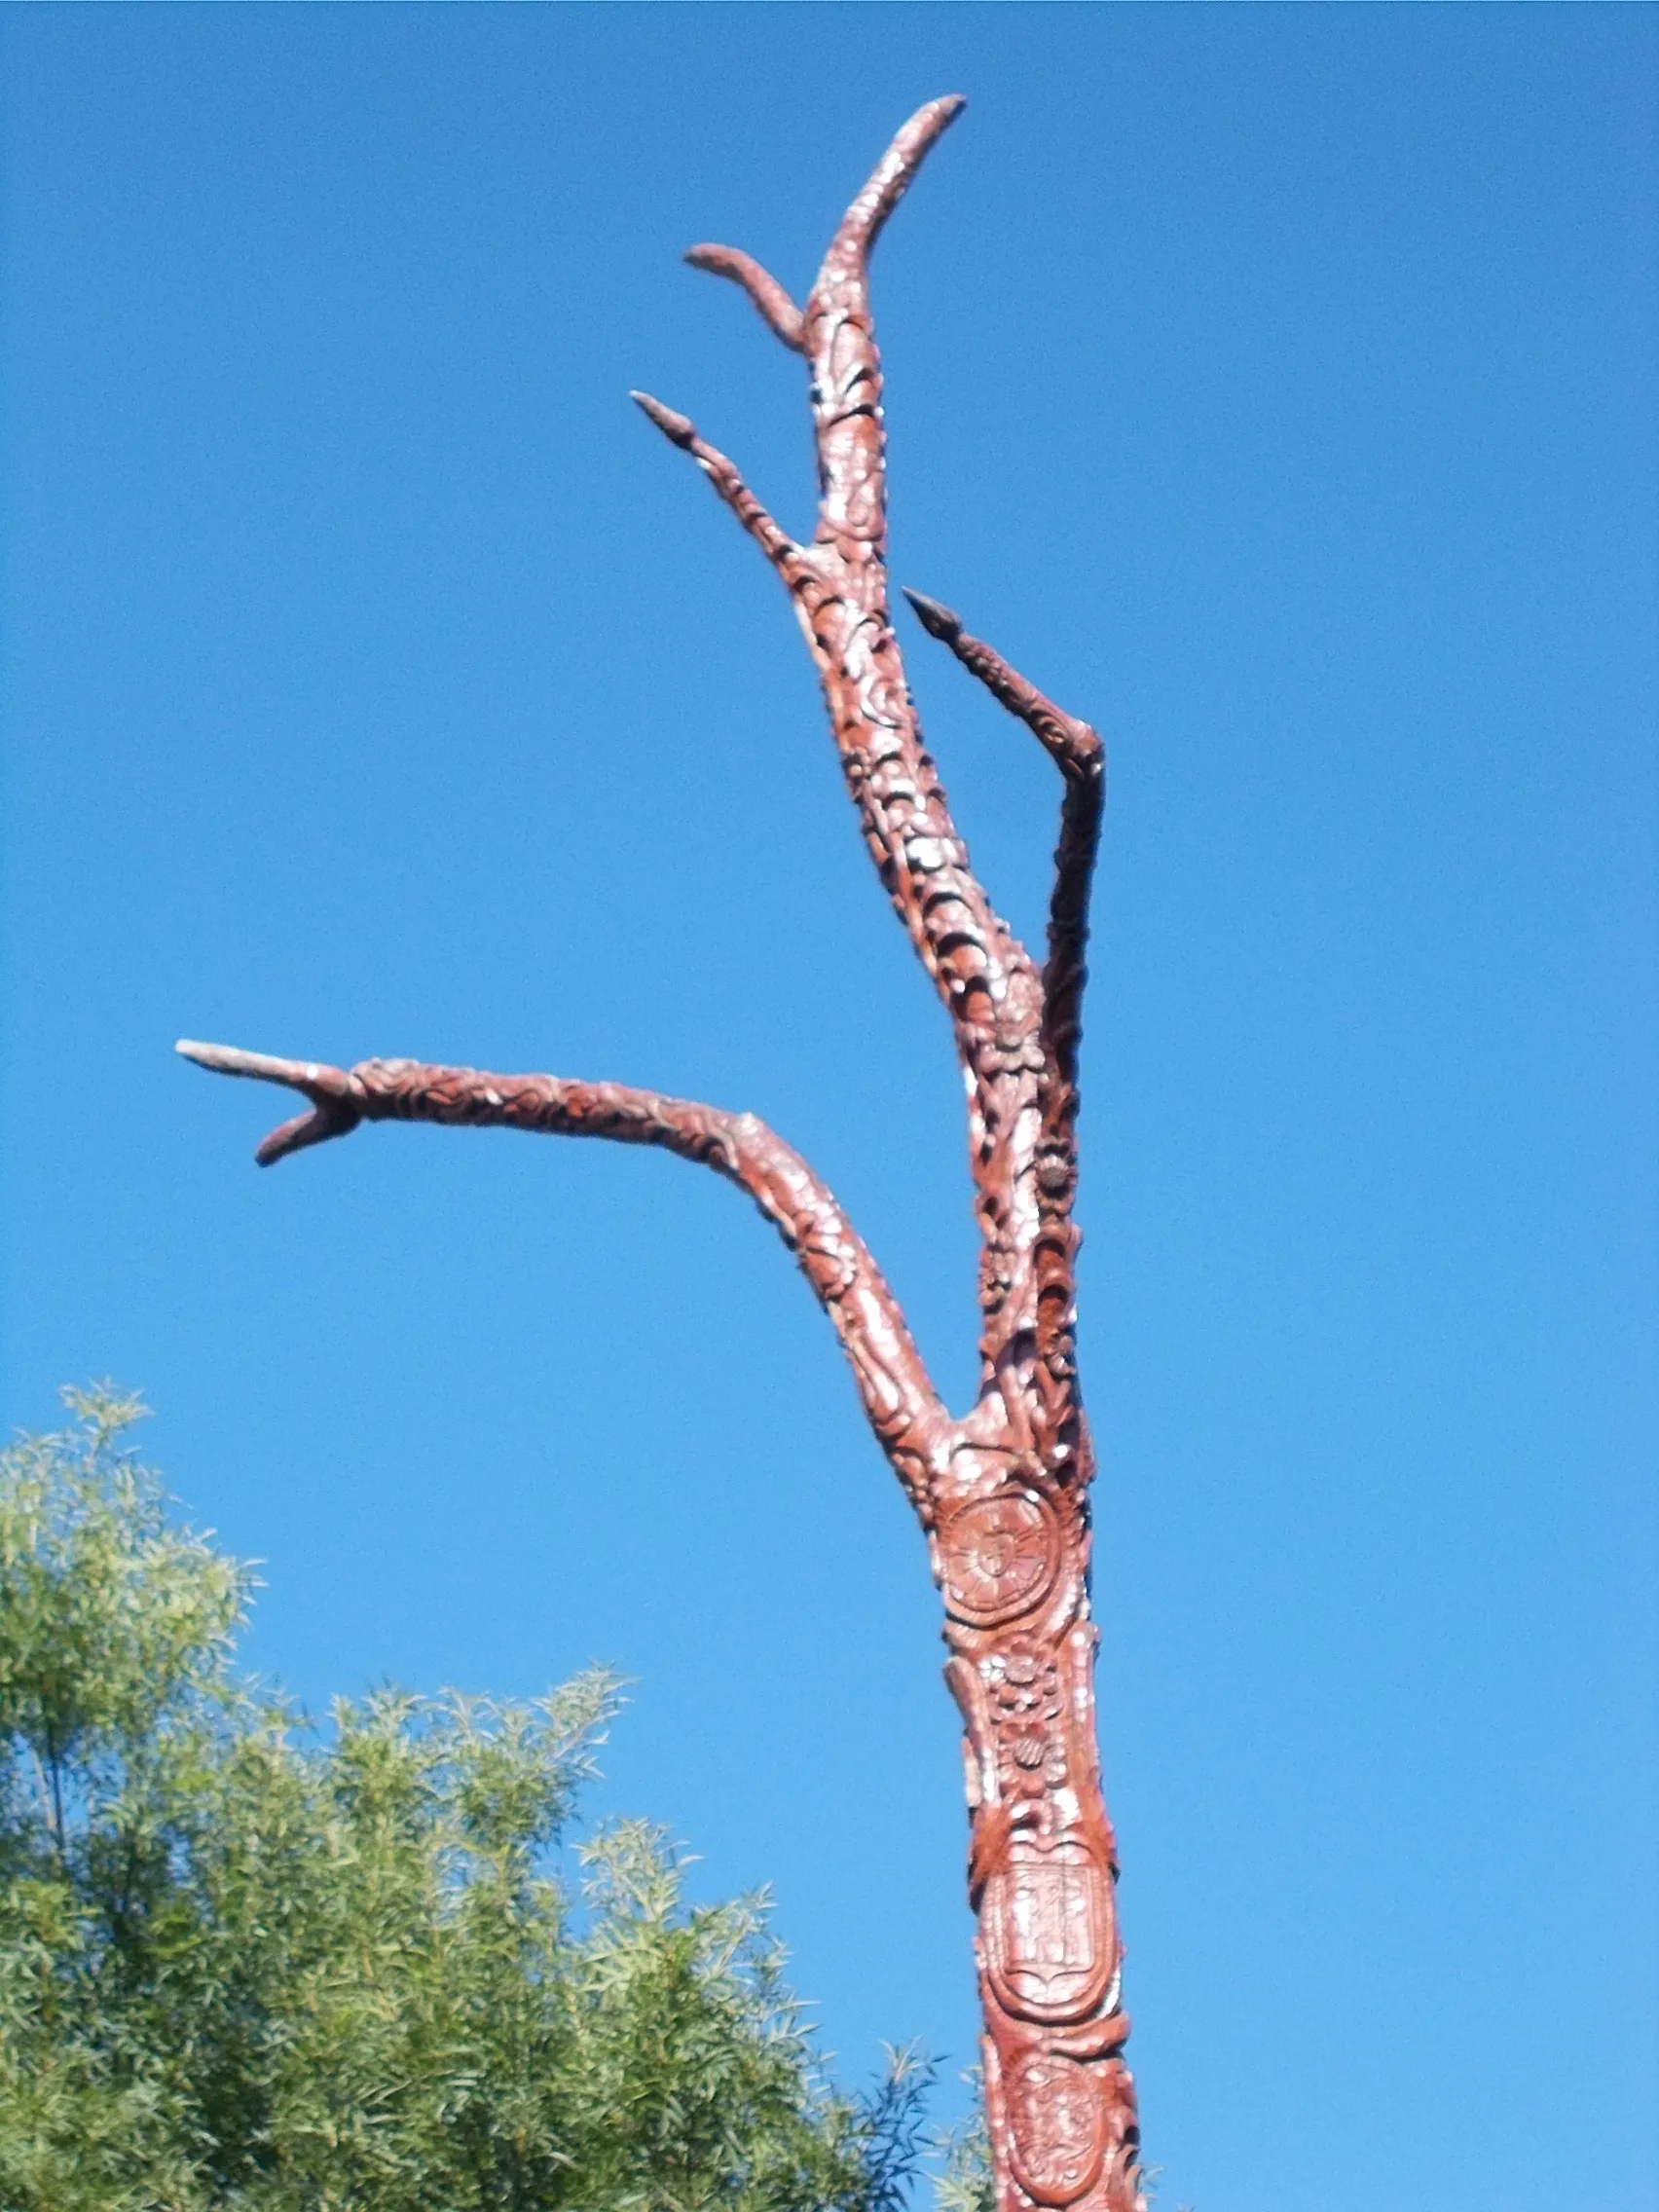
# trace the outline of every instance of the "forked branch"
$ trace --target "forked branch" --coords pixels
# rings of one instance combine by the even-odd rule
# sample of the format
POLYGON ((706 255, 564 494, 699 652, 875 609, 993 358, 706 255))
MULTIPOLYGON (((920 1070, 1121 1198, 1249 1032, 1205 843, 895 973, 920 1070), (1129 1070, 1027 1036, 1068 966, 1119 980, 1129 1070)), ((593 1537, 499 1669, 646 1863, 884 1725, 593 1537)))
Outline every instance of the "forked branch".
POLYGON ((1029 726, 1062 771, 1063 794, 1042 997, 1043 1068, 1038 1088, 1040 1130, 1036 1170, 1038 1224, 1035 1251, 1037 1357, 1032 1373, 1054 1467, 1087 1482, 1090 1468, 1076 1374, 1076 1261, 1081 1238, 1075 1222, 1078 1094, 1076 1079, 1085 982, 1089 891, 1098 845, 1104 795, 1104 747, 1092 726, 1064 713, 982 641, 967 633, 955 611, 906 587, 905 596, 929 635, 945 644, 1005 708, 1029 726))
POLYGON ((745 1191, 778 1231, 837 1331, 872 1429, 925 1519, 930 1479, 942 1459, 951 1427, 894 1297, 874 1261, 825 1184, 796 1153, 757 1118, 610 1083, 584 1083, 544 1075, 504 1075, 400 1059, 364 1061, 348 1070, 185 1040, 176 1050, 212 1072, 280 1084, 307 1098, 310 1111, 279 1125, 259 1145, 255 1158, 266 1166, 305 1147, 348 1134, 363 1121, 402 1120, 464 1126, 494 1126, 654 1146, 713 1168, 745 1191))
MULTIPOLYGON (((783 342, 807 356, 820 481, 818 518, 810 544, 794 540, 756 498, 730 459, 699 435, 693 422, 646 394, 634 395, 660 432, 691 457, 785 582, 819 671, 847 785, 880 878, 947 1011, 968 1085, 970 1161, 980 1238, 981 1406, 1022 1425, 1021 1403, 1032 1390, 1048 1407, 1030 1441, 1057 1474, 1075 1475, 1077 1421, 1066 1315, 1072 1308, 1075 1076, 1088 882, 1100 819, 1100 744, 1091 729, 1062 713, 931 601, 917 608, 1003 702, 1029 723, 1059 762, 1067 782, 1047 963, 1043 975, 995 910, 972 867, 920 727, 891 618, 886 565, 886 468, 879 360, 868 305, 868 251, 924 158, 965 103, 955 95, 928 103, 903 126, 838 225, 803 310, 754 258, 726 245, 693 247, 692 264, 740 284, 783 342)), ((269 1157, 343 1133, 367 1112, 362 1085, 326 1069, 310 1075, 312 1110, 273 1137, 269 1157)), ((472 1093, 465 1112, 452 1101, 425 1119, 483 1119, 472 1093)), ((289 1079, 251 1062, 233 1071, 289 1079)))
MULTIPOLYGON (((868 253, 928 151, 965 104, 952 95, 927 104, 903 128, 837 227, 804 309, 801 345, 808 360, 820 483, 819 516, 810 547, 790 541, 754 499, 731 463, 698 438, 687 419, 642 400, 660 429, 694 457, 785 580, 819 672, 844 773, 878 875, 946 1008, 969 1085, 970 1156, 979 1232, 982 1385, 1012 1404, 1036 1349, 1040 1208, 1035 1188, 1042 1057, 1042 991, 1031 958, 994 909, 973 869, 922 735, 891 619, 886 564, 886 473, 880 368, 868 302, 868 253)), ((756 265, 728 248, 697 248, 694 263, 741 282, 775 326, 794 330, 756 265)))

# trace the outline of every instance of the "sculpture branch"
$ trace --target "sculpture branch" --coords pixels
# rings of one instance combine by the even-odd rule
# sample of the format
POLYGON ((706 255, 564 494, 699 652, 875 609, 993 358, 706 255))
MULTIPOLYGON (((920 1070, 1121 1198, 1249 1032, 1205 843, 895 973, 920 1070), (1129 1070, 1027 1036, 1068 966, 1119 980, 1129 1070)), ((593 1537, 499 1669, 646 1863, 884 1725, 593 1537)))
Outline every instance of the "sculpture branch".
POLYGON ((214 1071, 286 1085, 309 1103, 258 1148, 264 1163, 378 1119, 502 1126, 659 1146, 718 1170, 744 1189, 779 1230, 837 1329, 877 1438, 922 1516, 943 1603, 948 1680, 963 1716, 971 1827, 969 1882, 982 2010, 985 2103, 999 2212, 1143 2212, 1133 2083, 1124 2065, 1114 1839, 1101 1793, 1094 1731, 1088 1442, 1075 1364, 1077 1066, 1089 884, 1100 829, 1104 762, 1097 733, 1064 713, 936 602, 910 594, 920 620, 1044 743, 1065 783, 1046 965, 1041 974, 975 875, 922 734, 888 606, 882 378, 867 298, 870 246, 962 100, 934 100, 903 126, 838 226, 803 309, 748 254, 703 244, 686 258, 742 286, 776 336, 808 359, 820 495, 811 543, 793 540, 686 417, 635 393, 657 429, 692 458, 784 581, 819 672, 845 780, 880 878, 946 1009, 967 1083, 970 1157, 980 1239, 981 1384, 976 1405, 954 1424, 938 1399, 892 1293, 828 1190, 799 1158, 756 1119, 618 1086, 370 1059, 349 1070, 194 1044, 180 1050, 214 1071))
POLYGON ((717 493, 792 589, 805 576, 809 563, 806 551, 788 535, 756 498, 727 456, 699 436, 691 420, 642 390, 628 394, 670 443, 691 455, 717 493))
MULTIPOLYGON (((837 227, 804 310, 802 348, 808 357, 820 482, 819 515, 812 545, 797 546, 765 515, 725 458, 699 438, 688 420, 642 397, 640 402, 666 436, 692 454, 784 579, 818 669, 847 785, 880 879, 945 1006, 969 1085, 970 1159, 980 1233, 981 1388, 1011 1403, 1035 1353, 1039 1212, 1035 1190, 1043 995, 1032 960, 992 907, 969 862, 937 769, 924 747, 888 605, 881 371, 868 306, 867 253, 926 154, 966 103, 953 96, 929 103, 904 125, 837 227)), ((748 284, 755 265, 720 247, 719 271, 748 284)), ((696 248, 697 265, 714 267, 707 248, 696 248)))
POLYGON ((1049 926, 1049 957, 1044 976, 1044 1033, 1051 1048, 1056 1069, 1066 1083, 1074 1082, 1081 1032, 1081 1002, 1085 983, 1089 890, 1097 853, 1104 805, 1105 760, 1103 742, 1091 725, 1064 713, 982 641, 967 633, 954 610, 906 587, 903 593, 928 634, 945 645, 1008 711, 1028 724, 1062 772, 1064 792, 1049 926))
POLYGON ((1078 1083, 1090 888, 1103 814, 1105 768, 1103 742, 1091 725, 1064 713, 987 644, 966 632, 955 610, 906 587, 905 596, 928 634, 945 645, 1007 710, 1030 727, 1063 774, 1063 797, 1049 924, 1040 1028, 1045 1063, 1039 1090, 1036 1370, 1033 1379, 1042 1396, 1056 1459, 1087 1480, 1088 1443, 1081 1416, 1076 1364, 1076 1264, 1081 1235, 1076 1224, 1078 1083))
POLYGON ((1028 724, 1071 784, 1099 773, 1103 751, 1098 733, 1088 724, 1066 714, 1012 667, 992 646, 967 633, 956 611, 906 586, 903 593, 929 635, 947 645, 1008 710, 1028 724))
POLYGON ((804 350, 804 316, 784 286, 751 256, 737 249, 704 242, 688 249, 682 258, 692 267, 729 279, 744 289, 767 325, 785 346, 797 352, 804 350))
POLYGON ((930 1381, 898 1304, 869 1252, 822 1180, 795 1152, 756 1117, 609 1083, 585 1083, 544 1075, 503 1075, 399 1059, 369 1059, 347 1070, 184 1040, 176 1050, 209 1071, 283 1085, 312 1100, 312 1112, 281 1124, 261 1143, 255 1157, 266 1166, 304 1147, 350 1133, 362 1122, 395 1120, 466 1126, 494 1126, 654 1146, 712 1168, 743 1189, 781 1235, 838 1333, 871 1426, 916 1506, 928 1517, 930 1478, 941 1461, 953 1426, 930 1381))
POLYGON ((948 94, 925 104, 903 125, 843 219, 830 252, 832 257, 839 252, 866 257, 891 213, 910 184, 931 147, 967 105, 966 95, 948 94))

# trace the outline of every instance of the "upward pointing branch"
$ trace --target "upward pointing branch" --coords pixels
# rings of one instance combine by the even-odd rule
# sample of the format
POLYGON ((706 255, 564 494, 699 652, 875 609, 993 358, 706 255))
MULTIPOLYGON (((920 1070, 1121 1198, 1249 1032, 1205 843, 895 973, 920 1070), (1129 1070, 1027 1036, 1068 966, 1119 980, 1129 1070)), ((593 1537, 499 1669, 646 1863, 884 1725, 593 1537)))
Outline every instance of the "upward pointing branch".
POLYGON ((1084 986, 1089 888, 1097 853, 1104 800, 1105 754, 1101 739, 1091 725, 1065 713, 1012 667, 992 646, 966 632, 955 611, 906 587, 903 593, 928 634, 945 645, 1010 713, 1028 724, 1064 777, 1061 823, 1049 922, 1050 956, 1044 975, 1044 1031, 1062 1080, 1073 1083, 1081 1032, 1081 999, 1084 986))
POLYGON ((968 104, 965 94, 948 94, 933 100, 916 111, 900 129, 860 193, 846 212, 826 260, 825 271, 833 257, 856 255, 866 260, 887 220, 908 187, 932 146, 968 104))
POLYGON ((807 556, 761 504, 728 457, 700 437, 690 419, 665 406, 648 393, 636 390, 629 395, 669 442, 691 456, 739 523, 755 540, 792 590, 801 586, 808 574, 807 556))
MULTIPOLYGON (((886 564, 886 475, 880 366, 868 303, 868 256, 876 238, 930 149, 966 104, 953 95, 928 103, 903 126, 841 219, 806 303, 798 341, 808 360, 820 483, 819 516, 811 545, 797 545, 753 512, 737 472, 680 417, 652 402, 646 408, 666 435, 691 453, 785 580, 820 675, 844 775, 880 879, 946 1008, 969 1087, 970 1156, 981 1247, 982 1376, 987 1391, 1008 1372, 1007 1403, 1034 1355, 1038 1299, 1035 1259, 1040 1212, 1035 1190, 1043 995, 1032 960, 993 908, 970 864, 937 770, 924 746, 891 617, 886 564)), ((742 283, 786 343, 796 342, 792 302, 755 263, 727 248, 699 247, 692 261, 742 283)))
POLYGON ((1077 1182, 1077 1065, 1081 1038, 1090 884, 1098 847, 1104 799, 1105 756, 1100 736, 1090 725, 1065 713, 1014 669, 992 646, 967 633, 953 610, 906 587, 905 596, 928 634, 944 644, 1007 710, 1028 725, 1057 764, 1064 780, 1040 1027, 1044 1066, 1039 1088, 1040 1132, 1036 1177, 1039 1222, 1036 1250, 1038 1361, 1032 1380, 1046 1396, 1059 1456, 1074 1464, 1088 1455, 1076 1381, 1076 1259, 1081 1237, 1074 1219, 1077 1182))

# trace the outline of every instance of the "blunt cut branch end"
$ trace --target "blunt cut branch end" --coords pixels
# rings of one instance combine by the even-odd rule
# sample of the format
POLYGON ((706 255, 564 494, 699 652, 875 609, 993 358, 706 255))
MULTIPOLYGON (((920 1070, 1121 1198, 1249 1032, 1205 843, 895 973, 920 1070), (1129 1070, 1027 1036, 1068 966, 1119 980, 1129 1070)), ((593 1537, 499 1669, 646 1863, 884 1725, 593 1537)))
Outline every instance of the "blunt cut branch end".
POLYGON ((690 267, 723 277, 741 286, 772 332, 791 350, 799 353, 804 348, 804 315, 783 285, 753 258, 741 250, 715 243, 696 243, 682 257, 690 267))

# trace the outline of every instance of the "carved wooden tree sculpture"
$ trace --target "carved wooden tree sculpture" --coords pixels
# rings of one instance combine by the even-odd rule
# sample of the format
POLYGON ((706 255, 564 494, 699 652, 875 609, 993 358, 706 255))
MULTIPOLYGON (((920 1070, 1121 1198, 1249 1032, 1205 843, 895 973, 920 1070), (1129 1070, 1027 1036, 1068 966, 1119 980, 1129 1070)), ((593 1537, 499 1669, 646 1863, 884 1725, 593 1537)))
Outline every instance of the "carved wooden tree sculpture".
POLYGON ((839 225, 803 310, 746 253, 701 244, 686 259, 742 286, 776 337, 809 362, 822 498, 811 543, 792 539, 689 421, 643 393, 637 403, 671 442, 690 455, 784 580, 820 674, 844 774, 880 877, 947 1011, 966 1079, 971 1160, 980 1238, 981 1382, 974 1408, 957 1419, 936 1394, 892 1291, 830 1193, 803 1160, 756 1118, 614 1085, 378 1059, 342 1069, 187 1042, 178 1050, 209 1070, 286 1085, 311 1102, 258 1147, 262 1164, 379 1119, 496 1126, 655 1145, 717 1169, 746 1191, 782 1235, 840 1337, 872 1429, 921 1518, 945 1609, 946 1676, 966 1722, 970 1900, 976 1913, 987 2110, 1001 2212, 1035 2206, 1126 2212, 1139 2205, 1133 2083, 1124 2062, 1114 1839, 1099 1787, 1093 1707, 1088 1492, 1093 1465, 1074 1361, 1077 1064, 1088 890, 1103 802, 1103 756, 1097 733, 1057 708, 938 603, 907 593, 921 623, 1031 729, 1061 770, 1063 797, 1047 962, 1040 968, 998 916, 973 872, 920 732, 888 606, 881 376, 868 301, 869 249, 929 149, 965 104, 954 96, 927 104, 904 126, 839 225))

